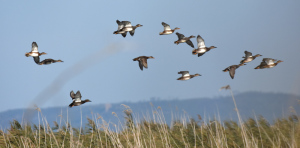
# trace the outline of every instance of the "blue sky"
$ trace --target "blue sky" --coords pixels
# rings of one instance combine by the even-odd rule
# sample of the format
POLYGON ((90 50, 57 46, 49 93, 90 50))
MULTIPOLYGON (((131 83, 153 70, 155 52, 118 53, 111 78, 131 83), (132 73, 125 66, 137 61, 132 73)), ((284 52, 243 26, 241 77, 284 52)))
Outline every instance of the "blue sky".
MULTIPOLYGON (((41 107, 66 106, 72 102, 68 92, 80 90, 83 97, 92 100, 92 104, 107 103, 113 103, 125 101, 141 101, 148 100, 153 97, 163 99, 178 99, 212 97, 229 94, 217 90, 222 86, 230 84, 233 90, 238 93, 252 91, 290 93, 300 95, 300 79, 299 56, 300 38, 299 1, 206 1, 194 0, 182 2, 158 1, 98 1, 34 1, 0 1, 0 45, 2 61, 1 65, 0 90, 2 101, 0 105, 0 111, 19 108, 25 108, 34 103, 41 107), (187 36, 194 35, 201 35, 204 39, 207 46, 213 45, 217 47, 199 58, 192 55, 192 48, 185 44, 173 44, 178 37, 174 34, 162 36, 157 35, 163 30, 162 21, 170 24, 171 28, 179 27, 178 32, 187 36), (224 68, 240 62, 245 50, 263 55, 247 65, 237 69, 235 79, 231 79, 228 73, 221 72, 224 68), (24 53, 31 51, 31 44, 33 40, 37 42, 40 52, 47 52, 39 58, 43 59, 50 58, 63 60, 65 62, 39 66, 35 64, 31 57, 25 57, 24 53), (137 29, 135 35, 124 38, 120 35, 114 35, 113 31, 117 29, 116 19, 130 21, 134 25, 139 23, 144 26, 137 29), (253 69, 261 62, 262 58, 273 58, 283 60, 278 66, 270 69, 257 70, 253 69), (142 55, 156 57, 148 61, 148 69, 141 71, 138 66, 132 59, 142 55), (187 81, 176 81, 180 76, 177 71, 188 70, 191 74, 198 73, 203 75, 187 81), (112 45, 117 48, 111 49, 112 45), (107 51, 117 51, 112 53, 107 51)), ((196 38, 191 40, 196 47, 196 38)))

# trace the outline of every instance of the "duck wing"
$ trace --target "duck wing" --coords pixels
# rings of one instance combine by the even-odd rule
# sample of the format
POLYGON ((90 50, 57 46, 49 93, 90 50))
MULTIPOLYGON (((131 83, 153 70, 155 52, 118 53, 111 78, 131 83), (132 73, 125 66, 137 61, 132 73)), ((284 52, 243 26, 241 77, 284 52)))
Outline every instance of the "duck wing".
POLYGON ((230 68, 229 73, 231 78, 234 79, 235 71, 237 67, 235 66, 230 66, 230 68))
POLYGON ((142 71, 143 71, 143 65, 141 61, 137 61, 139 62, 139 66, 142 71))
POLYGON ((39 64, 40 63, 40 59, 39 56, 37 56, 33 57, 33 58, 36 64, 39 64))
POLYGON ((164 25, 164 30, 167 31, 167 30, 171 30, 170 26, 166 23, 164 22, 162 22, 163 27, 164 25))
POLYGON ((199 34, 197 37, 197 44, 198 48, 205 48, 206 47, 205 44, 204 40, 199 34))
POLYGON ((189 71, 179 71, 178 74, 182 74, 182 77, 190 76, 189 71))
POLYGON ((75 98, 75 94, 72 90, 70 93, 70 98, 71 96, 72 100, 75 98))
POLYGON ((125 38, 127 34, 127 32, 123 33, 121 35, 125 38))
POLYGON ((141 58, 141 62, 144 67, 147 68, 148 68, 147 62, 147 58, 141 58))
POLYGON ((36 42, 32 42, 32 47, 31 52, 38 52, 38 46, 36 42))
POLYGON ((76 93, 73 101, 77 102, 81 102, 81 98, 82 98, 80 91, 77 91, 76 93))
POLYGON ((202 53, 198 53, 198 57, 199 57, 205 54, 206 52, 202 53))
POLYGON ((129 31, 130 35, 133 36, 135 32, 135 29, 131 30, 133 31, 129 31))
POLYGON ((184 35, 177 32, 176 31, 176 35, 177 35, 179 40, 184 38, 185 36, 184 35))
POLYGON ((245 58, 247 58, 252 57, 252 53, 247 51, 243 52, 245 53, 245 58))
POLYGON ((194 48, 194 46, 192 42, 193 41, 187 40, 186 43, 193 48, 194 48))

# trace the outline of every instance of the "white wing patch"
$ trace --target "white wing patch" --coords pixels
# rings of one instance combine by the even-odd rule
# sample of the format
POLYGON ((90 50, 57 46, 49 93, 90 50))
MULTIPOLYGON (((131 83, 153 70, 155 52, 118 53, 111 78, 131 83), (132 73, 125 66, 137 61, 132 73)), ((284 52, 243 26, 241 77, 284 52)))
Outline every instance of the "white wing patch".
POLYGON ((169 31, 167 30, 171 30, 170 26, 166 26, 165 25, 164 30, 169 31))
POLYGON ((81 99, 80 98, 79 98, 72 99, 76 102, 81 102, 81 99))
POLYGON ((205 43, 202 37, 200 35, 197 37, 198 47, 201 48, 205 48, 205 46, 206 48, 205 43))

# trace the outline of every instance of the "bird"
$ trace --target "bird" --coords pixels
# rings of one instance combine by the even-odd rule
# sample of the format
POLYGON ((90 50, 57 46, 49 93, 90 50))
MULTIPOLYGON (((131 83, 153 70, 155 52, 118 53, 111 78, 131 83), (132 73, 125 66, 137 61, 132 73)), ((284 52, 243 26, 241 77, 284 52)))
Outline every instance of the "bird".
POLYGON ((127 25, 128 27, 130 25, 131 27, 131 23, 128 21, 122 21, 116 20, 117 24, 118 24, 118 28, 116 32, 115 30, 113 34, 120 34, 125 38, 127 34, 127 32, 121 29, 123 28, 127 25))
POLYGON ((243 63, 247 63, 252 61, 257 57, 262 56, 263 55, 257 54, 254 56, 252 56, 252 53, 247 51, 244 51, 245 55, 246 56, 242 58, 245 58, 239 62, 242 64, 243 63))
POLYGON ((197 44, 198 48, 193 50, 192 53, 193 55, 198 54, 198 57, 202 56, 204 54, 212 49, 216 48, 218 48, 214 46, 206 47, 205 44, 204 40, 199 34, 197 37, 197 44))
POLYGON ((180 43, 184 43, 185 42, 190 46, 193 48, 194 48, 194 46, 192 42, 191 43, 190 39, 196 37, 192 35, 189 37, 185 37, 184 35, 177 32, 176 33, 177 37, 178 35, 178 40, 173 43, 178 45, 180 43))
POLYGON ((39 53, 38 50, 38 46, 36 42, 32 42, 32 47, 31 52, 25 53, 26 58, 27 57, 30 56, 34 57, 39 56, 46 54, 45 52, 39 53))
POLYGON ((148 68, 147 59, 154 59, 154 57, 152 56, 147 57, 149 56, 140 56, 138 57, 133 59, 133 61, 138 61, 139 62, 139 66, 142 71, 143 69, 143 67, 148 68))
POLYGON ((176 80, 188 80, 192 78, 197 76, 201 76, 201 75, 197 73, 193 75, 191 75, 190 76, 189 71, 179 71, 178 74, 182 74, 183 75, 176 80))
POLYGON ((243 63, 243 64, 236 65, 232 65, 224 69, 223 72, 225 72, 229 71, 229 74, 232 79, 234 79, 235 74, 235 70, 241 66, 245 65, 247 65, 243 63))
POLYGON ((159 33, 159 35, 166 35, 174 33, 174 31, 179 29, 181 29, 177 27, 173 29, 170 28, 170 25, 166 24, 168 23, 162 22, 163 28, 164 26, 164 31, 159 33))
POLYGON ((126 33, 129 32, 131 36, 133 36, 135 32, 135 29, 139 27, 141 27, 144 25, 138 24, 136 26, 132 26, 130 21, 124 21, 120 22, 119 20, 116 21, 118 25, 118 30, 113 33, 116 34, 122 34, 123 37, 126 37, 126 33))
POLYGON ((70 93, 70 97, 71 97, 73 102, 70 104, 69 105, 70 108, 74 106, 78 106, 83 104, 87 102, 92 102, 88 99, 84 100, 81 100, 82 97, 80 92, 79 89, 76 93, 76 95, 72 90, 70 93))
MULTIPOLYGON (((58 62, 64 62, 61 60, 56 60, 52 59, 48 58, 50 59, 46 59, 38 63, 40 65, 47 65, 58 62)), ((37 62, 37 61, 36 60, 36 62, 37 62)))
POLYGON ((259 69, 270 68, 274 67, 278 64, 282 62, 283 62, 283 61, 270 58, 263 58, 262 62, 256 67, 253 69, 259 69))

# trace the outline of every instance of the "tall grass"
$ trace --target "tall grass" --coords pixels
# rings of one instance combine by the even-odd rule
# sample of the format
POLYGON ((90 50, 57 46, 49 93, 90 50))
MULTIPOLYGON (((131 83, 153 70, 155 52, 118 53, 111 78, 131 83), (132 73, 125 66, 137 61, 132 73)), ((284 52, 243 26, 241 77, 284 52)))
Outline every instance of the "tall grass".
MULTIPOLYGON (((120 148, 127 147, 155 147, 159 148, 164 147, 200 147, 205 148, 209 147, 224 148, 231 148, 244 147, 248 148, 269 147, 288 147, 295 148, 300 146, 300 128, 299 117, 296 113, 286 118, 276 119, 272 125, 262 116, 251 118, 244 121, 240 117, 238 109, 236 105, 234 96, 231 92, 239 120, 238 122, 232 121, 227 121, 221 122, 218 116, 211 119, 203 118, 199 114, 197 119, 191 118, 186 114, 180 118, 176 118, 169 124, 167 124, 161 107, 154 107, 151 103, 152 109, 152 114, 143 115, 135 114, 129 106, 124 105, 123 117, 120 120, 119 115, 113 112, 112 115, 119 120, 115 123, 105 121, 99 114, 92 114, 92 118, 87 118, 88 122, 86 126, 82 126, 82 122, 80 128, 74 128, 69 120, 64 120, 64 116, 60 115, 59 122, 54 121, 54 127, 50 127, 48 121, 42 113, 41 109, 37 108, 39 122, 38 125, 32 124, 21 123, 15 120, 10 123, 11 127, 0 132, 0 147, 68 147, 75 148, 88 147, 92 148, 97 147, 116 147, 120 148)), ((81 115, 81 123, 82 121, 82 113, 81 115)))

